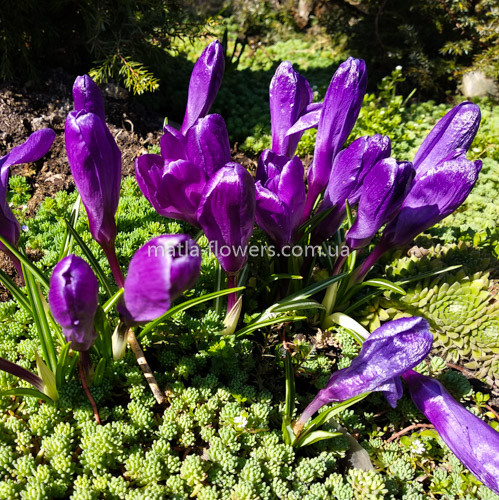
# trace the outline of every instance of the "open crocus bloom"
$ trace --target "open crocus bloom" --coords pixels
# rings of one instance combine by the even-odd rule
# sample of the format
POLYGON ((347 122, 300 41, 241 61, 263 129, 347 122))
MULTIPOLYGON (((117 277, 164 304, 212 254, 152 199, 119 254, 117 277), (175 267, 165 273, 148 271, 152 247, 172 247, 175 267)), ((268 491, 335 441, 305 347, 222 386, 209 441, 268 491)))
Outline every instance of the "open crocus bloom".
POLYGON ((421 362, 429 353, 433 341, 428 322, 419 316, 389 321, 374 331, 363 344, 359 355, 354 359, 349 367, 336 371, 330 378, 326 387, 321 390, 304 411, 297 422, 298 427, 303 427, 308 419, 323 406, 332 402, 341 402, 369 391, 380 391, 384 393, 391 406, 395 407, 398 400, 402 395, 402 387, 400 376, 408 370, 421 362))

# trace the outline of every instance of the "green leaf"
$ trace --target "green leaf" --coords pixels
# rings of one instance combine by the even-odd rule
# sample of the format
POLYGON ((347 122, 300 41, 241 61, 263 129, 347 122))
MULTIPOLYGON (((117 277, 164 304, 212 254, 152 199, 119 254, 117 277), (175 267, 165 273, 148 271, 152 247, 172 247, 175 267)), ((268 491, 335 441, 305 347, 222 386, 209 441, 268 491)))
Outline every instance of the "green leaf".
POLYGON ((120 288, 114 295, 108 299, 102 307, 103 311, 106 313, 115 305, 123 294, 124 292, 124 288, 120 288))
POLYGON ((286 387, 285 392, 286 396, 285 403, 285 414, 284 416, 286 423, 290 425, 295 405, 295 378, 292 363, 291 357, 288 351, 286 349, 286 355, 284 363, 285 367, 285 375, 286 387))
POLYGON ((368 338, 370 334, 362 325, 352 318, 344 313, 336 312, 327 317, 324 326, 327 328, 331 327, 333 323, 337 324, 342 327, 354 333, 355 334, 355 338, 361 345, 364 340, 368 338))
POLYGON ((360 287, 371 286, 384 289, 395 292, 402 295, 406 294, 405 290, 396 284, 390 281, 385 279, 378 278, 376 279, 372 279, 365 281, 360 284, 360 287))
POLYGON ((52 371, 55 372, 57 364, 57 357, 47 317, 45 306, 45 301, 41 293, 39 285, 34 280, 33 276, 28 268, 22 263, 26 286, 35 324, 39 338, 42 350, 43 358, 47 363, 52 371))
POLYGON ((401 284, 404 284, 420 280, 428 277, 432 277, 443 273, 457 269, 462 267, 462 265, 453 265, 439 270, 426 272, 415 276, 410 278, 400 280, 395 283, 401 284))
POLYGON ((235 335, 236 337, 240 337, 258 329, 278 323, 286 323, 300 321, 308 319, 306 316, 289 316, 283 315, 274 318, 261 320, 253 322, 236 332, 235 335))
POLYGON ((38 281, 47 289, 49 288, 49 280, 41 270, 36 266, 22 253, 18 249, 13 246, 0 235, 0 242, 4 244, 7 249, 15 256, 17 257, 23 266, 31 271, 33 275, 37 277, 38 281))
POLYGON ((294 445, 295 448, 299 448, 313 444, 320 441, 333 438, 343 434, 340 432, 332 432, 319 430, 313 432, 307 433, 304 437, 299 439, 294 445))
POLYGON ((283 312, 295 311, 299 310, 312 309, 322 309, 326 308, 323 305, 312 299, 307 300, 302 300, 286 303, 275 308, 273 310, 274 313, 283 312))
POLYGON ((300 241, 308 234, 314 230, 332 211, 336 207, 334 206, 327 209, 316 214, 301 225, 298 230, 297 234, 302 234, 300 241))
POLYGON ((167 312, 157 319, 151 322, 146 324, 139 334, 137 335, 137 339, 141 338, 170 317, 177 313, 218 297, 241 291, 245 289, 245 287, 235 287, 237 288, 225 289, 186 301, 169 309, 167 312))
POLYGON ((291 445, 295 438, 295 435, 293 430, 290 424, 286 423, 284 419, 283 420, 282 425, 282 429, 283 439, 286 445, 291 445))
POLYGON ((41 378, 44 384, 44 393, 54 401, 57 401, 59 397, 56 384, 56 379, 54 373, 50 370, 37 353, 35 350, 35 357, 36 363, 40 378, 41 378))
POLYGON ((67 342, 62 348, 59 354, 57 363, 56 372, 56 384, 59 389, 65 381, 66 371, 67 359, 70 348, 71 342, 67 342))
POLYGON ((106 364, 106 360, 105 358, 101 358, 96 366, 93 378, 93 384, 94 386, 98 386, 102 383, 105 371, 106 364))
POLYGON ((110 359, 112 358, 112 337, 111 328, 107 316, 104 311, 102 307, 98 306, 94 319, 94 325, 97 333, 97 337, 94 345, 98 352, 100 356, 110 359))
POLYGON ((34 397, 40 399, 47 403, 53 403, 53 400, 45 394, 35 389, 31 388, 16 388, 8 390, 0 391, 0 396, 12 396, 27 397, 25 396, 34 397))
MULTIPOLYGON (((66 257, 71 251, 72 246, 73 242, 73 237, 69 230, 66 225, 63 243, 60 250, 58 259, 59 261, 66 257)), ((81 198, 79 194, 74 204, 71 212, 68 223, 75 229, 76 225, 79 213, 81 198)))
POLYGON ((30 306, 29 301, 25 294, 21 290, 10 278, 7 274, 0 270, 0 281, 11 294, 21 307, 23 307, 32 317, 33 313, 30 306))
POLYGON ((82 239, 74 228, 67 219, 65 220, 66 226, 69 231, 80 247, 88 260, 91 266, 103 287, 105 291, 106 297, 112 297, 113 295, 112 289, 106 276, 99 264, 97 260, 93 254, 90 249, 82 239))

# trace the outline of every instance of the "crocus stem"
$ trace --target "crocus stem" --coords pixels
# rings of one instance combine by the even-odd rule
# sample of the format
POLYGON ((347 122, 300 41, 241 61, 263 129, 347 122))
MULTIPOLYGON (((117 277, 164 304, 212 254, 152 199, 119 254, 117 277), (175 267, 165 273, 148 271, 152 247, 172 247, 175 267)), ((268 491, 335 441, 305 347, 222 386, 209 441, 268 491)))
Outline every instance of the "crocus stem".
POLYGON ((296 436, 300 434, 304 427, 307 421, 311 418, 313 414, 326 403, 320 399, 318 394, 312 401, 305 409, 302 413, 297 421, 293 425, 293 430, 296 436))
POLYGON ((313 187, 309 187, 308 193, 307 194, 305 206, 301 223, 302 224, 306 222, 310 216, 314 207, 316 201, 319 194, 319 192, 314 192, 316 191, 313 187))
POLYGON ((124 277, 121 270, 116 254, 114 244, 109 245, 102 245, 102 248, 106 256, 110 266, 112 273, 117 284, 119 289, 124 287, 124 277))
MULTIPOLYGON (((80 355, 80 359, 78 363, 79 376, 84 390, 91 405, 94 415, 94 419, 99 426, 101 423, 97 407, 95 401, 92 396, 86 382, 86 377, 84 364, 87 360, 84 354, 82 358, 83 351, 80 355)), ((86 351, 86 355, 88 356, 88 351, 86 351)))
POLYGON ((364 278, 371 268, 388 249, 383 243, 379 243, 374 249, 368 256, 364 261, 353 273, 351 279, 351 284, 358 283, 362 282, 364 278))
POLYGON ((128 329, 128 342, 133 352, 151 390, 156 400, 160 404, 165 403, 165 397, 163 393, 160 389, 157 383, 153 373, 137 340, 132 328, 128 329))
POLYGON ((343 255, 341 252, 337 259, 333 268, 332 275, 333 276, 338 275, 344 263, 348 256, 349 255, 343 255))
MULTIPOLYGON (((227 288, 229 289, 237 287, 237 280, 238 274, 236 273, 227 273, 227 288)), ((227 310, 227 312, 230 312, 236 303, 237 301, 237 292, 233 292, 228 295, 227 310)))

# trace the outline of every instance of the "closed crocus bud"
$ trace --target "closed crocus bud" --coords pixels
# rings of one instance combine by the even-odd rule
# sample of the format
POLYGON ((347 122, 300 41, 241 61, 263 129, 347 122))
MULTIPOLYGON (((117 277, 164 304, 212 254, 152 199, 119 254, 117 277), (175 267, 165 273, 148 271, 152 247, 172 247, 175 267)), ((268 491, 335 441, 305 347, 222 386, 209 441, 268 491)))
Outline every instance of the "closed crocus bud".
POLYGON ((228 273, 238 273, 247 261, 247 246, 253 231, 255 216, 255 187, 253 179, 247 170, 238 163, 229 163, 217 172, 209 181, 202 195, 197 214, 199 224, 204 231, 219 262, 224 270, 228 273))
POLYGON ((275 153, 288 156, 290 159, 294 154, 298 143, 302 133, 297 133, 291 136, 287 136, 287 132, 296 122, 301 115, 307 110, 307 106, 313 101, 313 93, 307 80, 294 69, 289 61, 285 61, 280 64, 275 73, 270 85, 269 96, 272 136, 272 149, 275 153))
POLYGON ((77 77, 74 83, 72 91, 75 111, 82 111, 93 113, 99 116, 105 122, 105 115, 103 98, 99 89, 95 82, 87 75, 77 77))
POLYGON ((204 117, 209 111, 215 99, 221 84, 225 67, 225 57, 222 45, 218 41, 214 41, 207 46, 198 60, 195 64, 190 79, 188 94, 187 106, 181 130, 181 134, 185 134, 189 128, 193 126, 198 119, 204 117))
POLYGON ((71 349, 79 351, 88 351, 95 341, 96 333, 94 326, 94 318, 98 305, 98 281, 90 266, 82 259, 74 255, 69 255, 60 261, 55 267, 50 280, 50 286, 48 298, 51 311, 54 318, 61 326, 66 340, 71 343, 71 349))
POLYGON ((317 131, 317 136, 313 162, 307 174, 308 186, 307 201, 304 218, 308 218, 318 196, 328 183, 334 160, 352 130, 359 113, 367 85, 367 73, 364 61, 350 57, 338 68, 331 81, 325 96, 317 131))
POLYGON ((313 233, 313 239, 314 243, 320 243, 332 236, 339 228, 346 215, 346 199, 352 206, 358 202, 363 181, 374 165, 383 159, 389 157, 391 150, 391 144, 389 138, 378 134, 373 136, 363 136, 353 142, 336 156, 330 175, 323 202, 320 207, 320 212, 334 207, 330 214, 317 226, 313 233))
POLYGON ((486 486, 499 495, 499 433, 480 419, 461 406, 446 390, 440 382, 411 370, 402 375, 409 389, 411 397, 418 408, 434 426, 442 439, 459 460, 486 486))
POLYGON ((302 427, 311 416, 323 406, 332 402, 342 402, 366 392, 377 391, 383 392, 391 406, 395 407, 402 394, 401 375, 421 362, 428 354, 432 346, 433 338, 427 320, 417 317, 411 317, 391 321, 381 326, 372 333, 363 344, 359 355, 354 359, 349 367, 339 370, 332 375, 326 387, 322 389, 304 411, 298 421, 298 427, 302 427))
POLYGON ((300 159, 296 156, 289 160, 287 156, 278 155, 268 149, 262 153, 257 169, 256 196, 256 222, 276 244, 280 248, 286 245, 293 244, 300 222, 305 202, 304 168, 300 159))
POLYGON ((186 290, 191 288, 199 277, 201 264, 201 251, 199 247, 188 235, 180 234, 176 235, 163 235, 152 239, 138 250, 131 259, 124 288, 123 302, 117 308, 128 325, 132 325, 152 321, 163 315, 170 307, 171 303, 186 290))
MULTIPOLYGON (((44 156, 49 150, 55 138, 55 132, 50 129, 43 129, 31 134, 27 140, 22 144, 14 148, 4 156, 0 158, 0 235, 12 245, 17 246, 20 234, 20 226, 7 202, 7 195, 9 174, 11 166, 20 164, 33 162, 44 156)), ((13 261, 20 275, 22 275, 20 262, 0 243, 0 249, 4 251, 13 261)))
POLYGON ((467 151, 471 145, 479 127, 481 116, 480 109, 477 105, 470 102, 463 102, 448 112, 435 126, 427 136, 419 148, 415 156, 413 163, 416 170, 416 177, 418 178, 424 175, 428 169, 433 167, 456 150, 463 150, 467 151))
POLYGON ((398 162, 392 158, 386 158, 375 164, 363 181, 361 188, 356 220, 346 235, 346 244, 352 250, 360 249, 368 245, 378 230, 390 220, 399 209, 408 191, 414 176, 414 170, 410 162, 398 162))

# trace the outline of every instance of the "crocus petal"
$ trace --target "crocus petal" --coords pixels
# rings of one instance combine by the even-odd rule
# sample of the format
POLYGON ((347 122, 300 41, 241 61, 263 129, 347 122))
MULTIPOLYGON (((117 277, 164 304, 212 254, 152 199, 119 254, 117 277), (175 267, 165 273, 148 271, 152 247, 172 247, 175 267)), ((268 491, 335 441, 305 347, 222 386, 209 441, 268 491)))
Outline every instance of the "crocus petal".
POLYGON ((223 269, 229 273, 236 273, 241 270, 247 260, 247 246, 253 230, 255 214, 255 185, 250 173, 243 167, 236 163, 229 163, 217 172, 209 181, 202 195, 197 214, 199 223, 210 241, 213 250, 223 269))
POLYGON ((148 322, 158 318, 168 310, 172 302, 184 291, 192 287, 199 276, 201 264, 201 251, 197 244, 187 235, 183 234, 176 235, 163 235, 152 239, 138 250, 131 259, 124 288, 124 303, 118 307, 119 312, 128 324, 132 324, 148 322), (143 277, 147 277, 146 282, 143 277))
POLYGON ((322 102, 309 104, 303 111, 298 119, 291 128, 287 130, 286 136, 291 136, 300 133, 302 133, 308 129, 317 127, 319 122, 323 104, 322 102))
POLYGON ((398 162, 391 157, 380 161, 373 167, 365 178, 362 185, 356 220, 346 236, 346 243, 351 250, 359 249, 368 245, 379 229, 390 220, 393 215, 400 207, 406 195, 414 176, 414 170, 410 162, 398 162))
POLYGON ((218 41, 214 41, 207 46, 194 66, 191 76, 189 85, 187 106, 181 130, 181 134, 185 134, 190 127, 200 118, 204 117, 209 111, 214 101, 222 81, 225 65, 225 57, 222 45, 218 41))
POLYGON ((68 160, 75 183, 88 215, 90 232, 95 240, 103 246, 113 246, 116 235, 115 215, 119 201, 121 174, 121 153, 105 123, 98 115, 82 111, 69 113, 66 120, 65 137, 68 160))
POLYGON ((187 156, 189 160, 200 168, 210 177, 219 169, 231 160, 229 136, 227 130, 224 119, 219 114, 212 114, 198 120, 188 131, 186 137, 187 156))
POLYGON ((440 382, 410 370, 402 376, 407 384, 414 403, 433 425, 443 440, 460 461, 485 485, 499 495, 499 433, 480 419, 471 413, 453 399, 440 382))
POLYGON ((87 75, 77 77, 74 83, 72 91, 75 111, 81 111, 90 112, 96 114, 105 122, 105 115, 103 98, 99 89, 95 82, 87 75))
POLYGON ((49 150, 56 136, 55 132, 51 129, 45 128, 31 134, 27 140, 22 144, 14 148, 6 155, 0 159, 0 167, 3 169, 15 165, 34 162, 44 156, 49 150))
POLYGON ((314 230, 312 239, 315 244, 319 244, 333 235, 338 229, 346 214, 346 199, 352 205, 356 204, 359 199, 363 181, 365 177, 377 162, 389 156, 391 149, 391 144, 388 137, 379 135, 360 137, 339 153, 335 158, 326 190, 324 200, 319 210, 323 211, 335 207, 331 213, 314 230))
POLYGON ((262 186, 259 181, 255 184, 256 192, 256 211, 255 215, 257 224, 271 239, 280 248, 290 243, 291 237, 291 230, 289 222, 289 215, 287 207, 281 202, 276 194, 262 186))
POLYGON ((170 160, 187 159, 187 154, 185 148, 185 140, 183 135, 177 130, 169 125, 165 125, 164 129, 164 133, 161 138, 160 141, 161 156, 166 160, 170 160))
POLYGON ((294 155, 300 136, 297 134, 292 137, 287 136, 288 129, 292 127, 304 109, 313 100, 313 93, 306 79, 292 68, 292 64, 288 61, 284 61, 279 65, 274 76, 271 81, 269 94, 272 136, 272 150, 276 153, 290 157, 294 155))
POLYGON ((481 116, 480 109, 477 105, 470 102, 463 102, 448 112, 435 126, 427 136, 418 150, 415 156, 413 163, 417 173, 417 178, 423 176, 429 169, 433 167, 456 150, 461 149, 468 150, 471 145, 479 127, 481 116))
POLYGON ((325 188, 329 178, 334 159, 352 130, 359 113, 367 85, 367 74, 364 61, 356 59, 350 57, 340 66, 334 75, 327 90, 317 130, 317 136, 315 148, 314 159, 307 176, 309 189, 307 204, 311 208, 320 192, 325 188))
POLYGON ((428 169, 424 175, 415 179, 408 194, 404 200, 396 217, 386 226, 381 243, 386 247, 403 246, 409 243, 416 235, 429 228, 450 214, 463 203, 476 182, 482 163, 478 160, 474 162, 466 160, 465 152, 461 149, 438 164, 428 169))
POLYGON ((50 280, 50 286, 48 298, 51 311, 54 318, 61 326, 66 340, 71 343, 71 348, 75 350, 86 351, 93 345, 96 335, 93 323, 98 304, 98 281, 90 266, 82 259, 74 255, 69 255, 60 261, 55 267, 50 280))
POLYGON ((430 351, 433 339, 428 323, 425 319, 417 317, 410 317, 391 321, 376 329, 365 341, 359 354, 352 362, 350 366, 334 373, 330 378, 326 387, 320 391, 300 417, 300 421, 304 423, 321 407, 332 402, 341 402, 366 392, 375 391, 381 391, 387 393, 387 398, 390 404, 395 407, 397 399, 401 396, 400 383, 393 379, 398 377, 421 362, 430 351))
POLYGON ((159 214, 165 217, 183 220, 198 227, 196 213, 202 193, 207 181, 204 171, 191 162, 185 160, 165 161, 160 155, 146 154, 137 158, 135 162, 136 179, 142 192, 159 214))
MULTIPOLYGON (((14 148, 7 154, 0 159, 0 235, 13 245, 16 246, 20 235, 20 226, 7 202, 7 196, 9 172, 9 168, 14 165, 33 162, 39 159, 48 152, 55 138, 55 132, 50 129, 42 129, 31 134, 27 140, 22 144, 14 148)), ((0 243, 0 249, 6 251, 3 244, 0 243)))
POLYGON ((261 182, 266 188, 271 189, 269 182, 275 183, 277 186, 279 177, 285 165, 290 159, 286 156, 277 154, 270 149, 266 149, 262 153, 258 162, 256 174, 256 180, 261 182))

